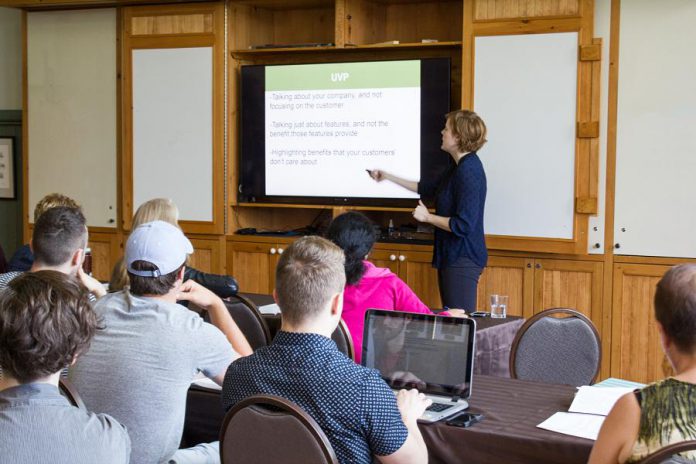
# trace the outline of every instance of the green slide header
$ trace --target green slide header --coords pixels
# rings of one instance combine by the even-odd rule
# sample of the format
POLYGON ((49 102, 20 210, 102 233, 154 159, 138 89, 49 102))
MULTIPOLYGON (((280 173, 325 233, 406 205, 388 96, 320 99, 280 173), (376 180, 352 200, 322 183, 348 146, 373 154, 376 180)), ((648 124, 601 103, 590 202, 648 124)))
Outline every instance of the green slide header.
POLYGON ((315 64, 270 66, 265 69, 265 77, 266 91, 287 91, 345 89, 420 87, 420 60, 410 60, 408 61, 392 61, 349 63, 337 63, 315 64))

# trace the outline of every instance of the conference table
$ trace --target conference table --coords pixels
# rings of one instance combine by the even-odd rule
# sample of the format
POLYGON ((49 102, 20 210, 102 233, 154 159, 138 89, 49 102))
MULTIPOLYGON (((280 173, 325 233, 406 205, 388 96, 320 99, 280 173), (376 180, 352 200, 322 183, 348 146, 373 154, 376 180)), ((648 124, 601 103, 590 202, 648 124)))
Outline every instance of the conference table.
MULTIPOLYGON (((474 374, 509 377, 509 357, 511 345, 517 332, 524 323, 524 318, 513 316, 500 319, 495 319, 488 317, 479 317, 475 318, 477 324, 476 339, 476 353, 474 363, 474 374)), ((241 293, 258 306, 274 303, 271 295, 250 293, 241 293)), ((279 315, 263 315, 264 320, 268 326, 273 337, 280 328, 281 320, 279 315)))
MULTIPOLYGON (((492 376, 475 375, 472 384, 472 395, 470 399, 470 411, 483 414, 482 421, 468 428, 451 427, 442 422, 419 425, 429 451, 429 462, 434 464, 469 463, 542 464, 563 463, 574 464, 587 462, 594 441, 539 429, 535 427, 558 411, 566 411, 571 403, 576 389, 569 386, 546 384, 492 376)), ((220 425, 224 415, 221 409, 220 394, 218 390, 194 386, 189 390, 184 435, 184 443, 188 446, 198 443, 218 439, 220 425)))

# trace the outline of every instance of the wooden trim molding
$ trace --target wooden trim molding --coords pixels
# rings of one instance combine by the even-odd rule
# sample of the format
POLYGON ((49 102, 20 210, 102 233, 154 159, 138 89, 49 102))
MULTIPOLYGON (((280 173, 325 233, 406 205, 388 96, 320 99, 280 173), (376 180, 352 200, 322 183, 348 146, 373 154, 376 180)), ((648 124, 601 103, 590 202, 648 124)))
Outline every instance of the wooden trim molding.
POLYGON ((224 2, 195 4, 128 7, 123 9, 121 17, 122 43, 121 63, 122 75, 120 92, 122 96, 121 117, 122 124, 121 177, 122 181, 121 204, 123 230, 130 230, 134 211, 133 198, 133 182, 132 51, 138 49, 165 48, 213 47, 212 142, 213 146, 212 161, 212 221, 180 221, 181 228, 187 233, 210 234, 223 234, 225 229, 225 155, 224 142, 225 126, 225 57, 224 2))

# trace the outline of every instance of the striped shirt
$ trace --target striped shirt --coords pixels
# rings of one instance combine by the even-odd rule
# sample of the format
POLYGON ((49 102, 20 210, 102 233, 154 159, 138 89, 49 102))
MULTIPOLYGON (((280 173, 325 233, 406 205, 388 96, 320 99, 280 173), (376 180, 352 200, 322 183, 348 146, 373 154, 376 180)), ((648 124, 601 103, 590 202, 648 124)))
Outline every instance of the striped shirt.
POLYGON ((130 441, 126 428, 108 415, 91 413, 73 406, 61 395, 55 385, 40 383, 31 383, 13 387, 0 391, 0 456, 3 462, 22 464, 42 463, 46 462, 80 464, 128 464, 130 455, 130 441))

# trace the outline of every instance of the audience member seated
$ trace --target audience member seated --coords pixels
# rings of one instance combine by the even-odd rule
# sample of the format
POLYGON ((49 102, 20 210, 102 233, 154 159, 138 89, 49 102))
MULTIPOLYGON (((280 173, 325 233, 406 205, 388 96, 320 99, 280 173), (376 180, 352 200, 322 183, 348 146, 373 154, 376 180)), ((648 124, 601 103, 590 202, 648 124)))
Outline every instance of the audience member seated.
MULTIPOLYGON (((158 220, 166 222, 178 227, 179 212, 177 207, 170 199, 156 198, 143 203, 137 210, 134 216, 132 225, 133 229, 143 224, 158 220)), ((221 298, 227 298, 236 294, 238 290, 238 284, 232 276, 204 273, 186 265, 184 281, 193 280, 210 290, 221 298)), ((114 292, 122 290, 129 283, 126 268, 122 258, 114 267, 109 286, 109 291, 114 292)))
POLYGON ((61 463, 82 464, 125 464, 129 462, 130 440, 126 429, 109 415, 91 413, 73 406, 58 392, 59 373, 87 348, 97 328, 97 318, 88 300, 88 293, 76 278, 56 271, 37 271, 14 279, 6 290, 0 293, 0 362, 5 368, 4 378, 0 382, 0 461, 15 464, 61 463))
MULTIPOLYGON (((404 282, 388 268, 380 268, 365 259, 376 241, 375 225, 364 215, 357 212, 347 212, 335 218, 330 225, 326 234, 327 238, 342 248, 345 254, 345 272, 347 281, 344 293, 343 318, 349 329, 354 344, 357 364, 361 362, 364 318, 368 309, 373 308, 431 314, 430 310, 404 282)), ((463 315, 463 310, 450 310, 442 315, 463 315)))
POLYGON ((102 297, 95 306, 95 311, 102 320, 105 328, 97 333, 90 348, 70 370, 70 377, 88 409, 112 415, 128 427, 132 440, 131 462, 135 464, 171 463, 219 463, 219 443, 203 444, 189 449, 177 450, 182 437, 187 391, 194 376, 199 372, 221 385, 227 368, 237 356, 251 354, 251 349, 220 298, 192 280, 183 283, 184 265, 187 257, 193 250, 191 243, 177 227, 162 221, 155 221, 138 226, 127 239, 125 258, 131 288, 102 297), (199 315, 177 304, 177 300, 190 301, 209 313, 212 324, 205 323, 199 315))
POLYGON ((252 355, 234 362, 228 369, 223 388, 223 406, 227 410, 244 399, 255 394, 272 394, 286 398, 296 403, 315 419, 327 436, 340 463, 369 463, 375 455, 382 463, 427 463, 427 450, 417 425, 417 419, 431 402, 415 390, 402 390, 396 397, 376 371, 357 365, 338 350, 331 337, 341 318, 345 279, 343 251, 335 245, 321 237, 304 237, 294 242, 281 256, 276 271, 276 287, 274 296, 283 314, 281 329, 270 346, 259 349, 252 355))
MULTIPOLYGON (((80 209, 80 206, 71 198, 59 193, 52 193, 42 198, 36 205, 34 211, 34 222, 38 221, 39 217, 48 209, 61 206, 80 209)), ((34 256, 31 248, 29 244, 25 244, 15 251, 8 264, 7 271, 28 272, 32 266, 34 261, 34 256)))
MULTIPOLYGON (((93 295, 92 299, 99 298, 106 293, 104 287, 95 279, 83 272, 82 267, 85 249, 88 242, 88 235, 85 218, 79 208, 58 206, 49 209, 40 215, 34 226, 32 240, 30 245, 34 256, 29 272, 35 272, 41 270, 53 270, 78 277, 82 283, 93 295)), ((0 291, 7 286, 10 281, 23 273, 19 270, 0 274, 0 291)))
MULTIPOLYGON (((656 323, 663 351, 675 371, 675 376, 657 382, 623 396, 614 406, 603 425, 590 457, 589 464, 636 462, 648 455, 672 443, 696 439, 696 264, 686 264, 674 267, 667 272, 657 285, 654 301, 656 323)), ((686 452, 683 457, 696 460, 696 452, 686 452)))

